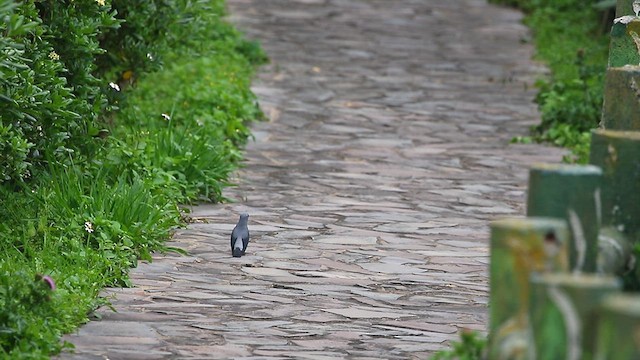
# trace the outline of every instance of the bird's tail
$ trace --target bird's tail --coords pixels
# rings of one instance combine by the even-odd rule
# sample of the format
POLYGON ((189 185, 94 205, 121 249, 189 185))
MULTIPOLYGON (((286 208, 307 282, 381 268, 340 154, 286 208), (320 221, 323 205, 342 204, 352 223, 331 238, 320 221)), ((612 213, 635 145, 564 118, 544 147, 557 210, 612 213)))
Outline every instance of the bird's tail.
POLYGON ((234 245, 234 247, 232 253, 233 257, 241 257, 243 254, 243 246, 242 239, 237 239, 234 245))

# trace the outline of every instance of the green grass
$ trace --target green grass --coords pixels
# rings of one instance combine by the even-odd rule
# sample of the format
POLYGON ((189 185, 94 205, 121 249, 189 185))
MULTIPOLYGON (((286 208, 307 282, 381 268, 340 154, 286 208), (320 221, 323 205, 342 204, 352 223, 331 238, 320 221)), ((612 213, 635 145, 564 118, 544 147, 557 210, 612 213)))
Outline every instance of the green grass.
POLYGON ((460 333, 460 341, 451 341, 451 348, 438 351, 429 359, 433 360, 480 360, 486 358, 487 339, 476 331, 474 331, 463 329, 460 333))
POLYGON ((158 72, 138 74, 136 83, 121 85, 122 91, 110 95, 119 101, 119 110, 109 115, 108 134, 93 158, 74 157, 65 162, 51 162, 45 170, 34 174, 28 187, 0 186, 0 345, 0 359, 44 359, 70 345, 59 343, 60 336, 87 321, 90 312, 105 301, 97 296, 104 286, 129 286, 128 271, 141 259, 150 260, 152 251, 168 251, 164 243, 181 224, 181 211, 177 204, 202 200, 223 201, 222 191, 241 157, 241 150, 250 134, 248 123, 261 117, 255 97, 248 89, 255 66, 267 60, 258 45, 247 41, 231 26, 221 20, 223 0, 196 2, 206 4, 207 11, 195 11, 182 23, 171 29, 169 51, 163 55, 164 65, 158 72), (43 275, 49 276, 56 282, 56 289, 52 291, 42 279, 43 275))
POLYGON ((590 130, 598 126, 602 107, 603 84, 608 54, 608 31, 603 24, 603 12, 591 3, 577 0, 496 0, 492 2, 520 6, 527 14, 525 21, 532 31, 536 50, 536 59, 545 63, 551 71, 551 75, 538 81, 539 92, 536 99, 542 114, 541 124, 533 127, 531 137, 518 137, 515 141, 547 141, 572 150, 572 155, 564 160, 585 163, 588 157, 590 140, 590 130))

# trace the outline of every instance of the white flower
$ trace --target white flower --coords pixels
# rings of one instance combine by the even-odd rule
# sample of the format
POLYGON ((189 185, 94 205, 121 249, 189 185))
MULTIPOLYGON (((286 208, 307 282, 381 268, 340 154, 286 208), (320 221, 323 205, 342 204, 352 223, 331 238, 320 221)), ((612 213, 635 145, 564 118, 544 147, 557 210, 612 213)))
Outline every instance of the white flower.
POLYGON ((105 0, 96 0, 97 4, 100 6, 105 6, 105 0))
POLYGON ((171 118, 168 114, 162 113, 161 115, 166 121, 170 121, 171 119, 171 118))
POLYGON ((89 233, 93 233, 94 231, 93 224, 90 222, 88 221, 84 223, 85 231, 89 233))
POLYGON ((146 55, 149 60, 153 61, 154 59, 153 55, 151 53, 147 53, 146 55))
POLYGON ((51 51, 48 56, 51 60, 59 60, 60 58, 60 57, 55 51, 51 51))
POLYGON ((114 90, 119 92, 120 90, 120 89, 119 85, 113 82, 110 82, 109 85, 113 90, 114 88, 114 90))

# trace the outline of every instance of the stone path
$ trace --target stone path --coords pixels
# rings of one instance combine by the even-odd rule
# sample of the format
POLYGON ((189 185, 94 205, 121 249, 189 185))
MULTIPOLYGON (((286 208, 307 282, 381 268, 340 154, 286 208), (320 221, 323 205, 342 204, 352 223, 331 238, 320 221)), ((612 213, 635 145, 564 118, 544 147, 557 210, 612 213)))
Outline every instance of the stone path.
POLYGON ((530 60, 531 48, 520 41, 528 35, 519 13, 477 0, 229 0, 234 21, 252 37, 261 40, 272 61, 256 80, 254 89, 271 121, 255 125, 256 141, 248 145, 246 167, 239 173, 240 185, 226 192, 236 203, 195 207, 192 215, 197 222, 177 234, 172 244, 188 251, 190 256, 157 256, 152 264, 144 264, 132 272, 135 289, 110 289, 117 312, 101 310, 102 320, 91 322, 65 339, 77 344, 77 354, 64 354, 63 359, 143 359, 282 358, 421 359, 446 346, 462 327, 485 331, 487 319, 488 220, 522 214, 528 166, 537 161, 559 161, 561 150, 534 145, 509 145, 509 140, 537 121, 531 85, 539 70, 530 60), (240 211, 249 211, 252 240, 245 258, 231 258, 228 237, 240 211))

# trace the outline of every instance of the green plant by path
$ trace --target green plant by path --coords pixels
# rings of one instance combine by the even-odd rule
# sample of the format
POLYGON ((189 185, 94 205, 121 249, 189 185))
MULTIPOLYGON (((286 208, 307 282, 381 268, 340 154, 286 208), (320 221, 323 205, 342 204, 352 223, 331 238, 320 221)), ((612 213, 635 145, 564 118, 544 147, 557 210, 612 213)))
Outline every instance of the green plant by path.
POLYGON ((439 351, 431 357, 431 360, 481 360, 485 358, 484 355, 487 344, 487 340, 477 332, 468 330, 463 330, 460 334, 460 341, 453 341, 451 344, 451 349, 448 349, 439 351))
POLYGON ((571 149, 573 155, 566 160, 571 161, 586 162, 589 151, 590 137, 590 130, 598 126, 601 113, 604 75, 606 67, 608 50, 608 34, 603 25, 603 12, 591 3, 577 0, 492 0, 492 2, 517 6, 523 9, 527 14, 525 22, 532 30, 536 49, 536 58, 544 62, 551 69, 551 75, 538 81, 537 85, 540 90, 536 98, 542 117, 541 123, 533 127, 531 137, 516 138, 515 141, 546 141, 571 149))
POLYGON ((220 201, 229 176, 241 158, 241 148, 249 136, 248 123, 262 117, 249 86, 254 67, 267 59, 257 44, 244 39, 232 26, 222 20, 225 3, 221 0, 128 1, 45 2, 0 0, 0 16, 5 20, 0 35, 0 47, 11 50, 0 54, 0 101, 12 102, 0 110, 0 199, 0 359, 45 359, 71 344, 60 344, 59 337, 86 321, 91 310, 107 301, 97 296, 104 286, 129 286, 128 270, 141 259, 150 260, 152 251, 169 251, 164 242, 181 223, 183 214, 177 204, 203 199, 220 201), (15 117, 21 113, 43 122, 39 127, 15 117), (43 278, 54 280, 56 289, 47 288, 43 278), (164 22, 144 26, 150 17, 164 22), (128 41, 118 53, 118 39, 128 41), (84 54, 76 63, 70 54, 84 54), (87 39, 73 37, 82 30, 87 39), (35 33, 44 36, 31 44, 35 33), (38 51, 25 51, 29 43, 38 51), (33 71, 36 63, 43 72, 33 71))
POLYGON ((226 180, 240 158, 239 147, 244 145, 250 134, 248 127, 249 122, 263 117, 255 96, 250 90, 250 81, 255 66, 266 61, 266 57, 257 44, 247 41, 230 24, 220 21, 224 9, 213 5, 205 12, 187 15, 190 20, 190 27, 176 26, 171 33, 170 51, 164 55, 165 65, 162 71, 148 74, 139 78, 126 100, 126 107, 115 117, 112 132, 117 145, 107 150, 106 163, 114 172, 140 175, 153 188, 161 188, 164 193, 182 203, 203 199, 214 201, 222 201, 222 188, 228 185, 226 180))

